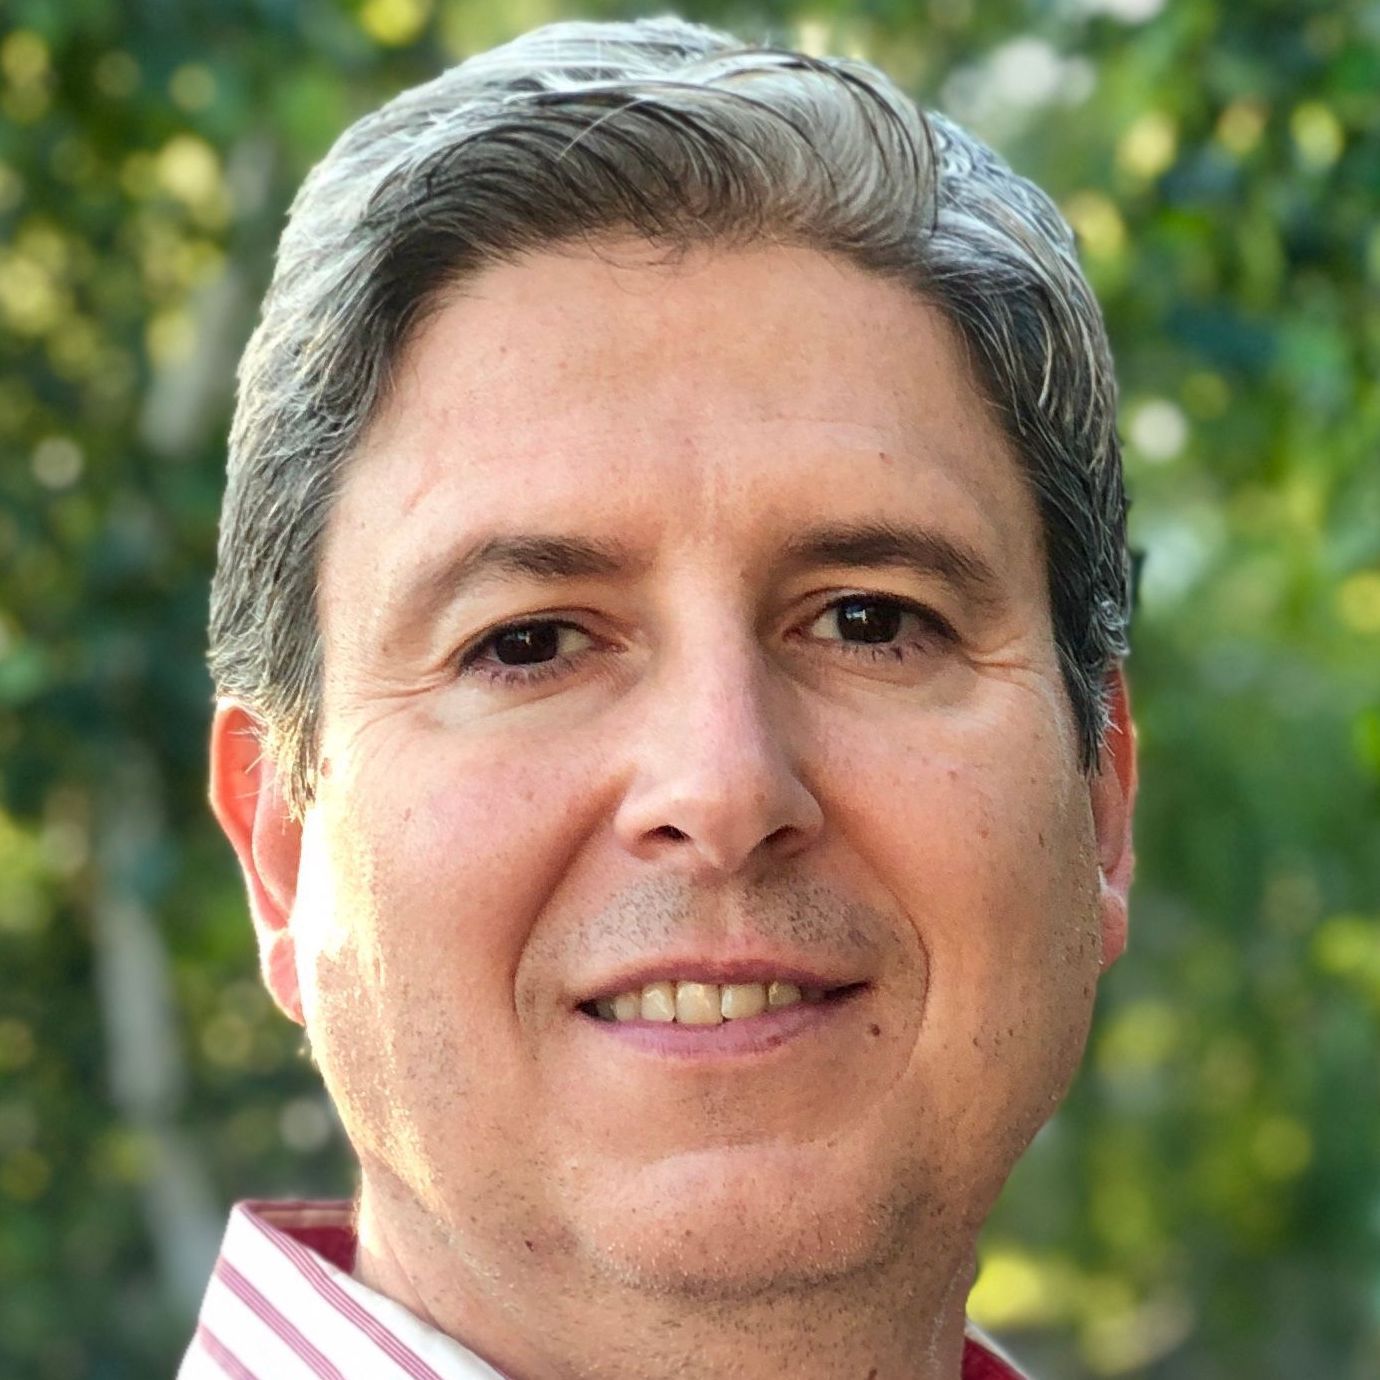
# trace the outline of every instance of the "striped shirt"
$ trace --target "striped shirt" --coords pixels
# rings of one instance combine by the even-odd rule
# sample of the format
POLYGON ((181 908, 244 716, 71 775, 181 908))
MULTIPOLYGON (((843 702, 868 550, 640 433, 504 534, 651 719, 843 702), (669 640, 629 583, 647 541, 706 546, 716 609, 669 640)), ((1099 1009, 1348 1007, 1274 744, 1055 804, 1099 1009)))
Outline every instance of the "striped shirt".
MULTIPOLYGON (((242 1203, 234 1207, 193 1335, 176 1380, 505 1380, 502 1375, 461 1344, 432 1328, 400 1305, 352 1278, 356 1245, 351 1202, 242 1203)), ((1022 1380, 1018 1372, 971 1329, 966 1339, 961 1380, 1022 1380)))

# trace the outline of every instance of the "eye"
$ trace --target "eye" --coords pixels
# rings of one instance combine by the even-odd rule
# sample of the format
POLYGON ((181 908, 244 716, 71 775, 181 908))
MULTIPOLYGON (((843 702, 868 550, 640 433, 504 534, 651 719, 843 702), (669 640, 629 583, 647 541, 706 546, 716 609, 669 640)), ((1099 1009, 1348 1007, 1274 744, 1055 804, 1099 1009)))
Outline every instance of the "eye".
POLYGON ((926 645, 953 642, 957 637, 948 622, 931 609, 892 597, 855 594, 833 601, 809 624, 808 635, 822 641, 840 642, 864 654, 870 649, 896 657, 926 645))
POLYGON ((575 623, 555 619, 541 619, 507 625, 494 630, 461 659, 460 670, 461 675, 480 675, 509 684, 529 682, 559 673, 570 666, 594 645, 594 639, 575 623))
MULTIPOLYGON (((816 641, 835 644, 841 652, 875 661, 902 662, 958 641, 948 621, 929 608, 890 596, 854 594, 833 601, 808 624, 804 634, 816 641)), ((493 630, 460 659, 459 676, 479 677, 503 686, 528 686, 571 672, 596 646, 596 639, 578 624, 563 619, 545 618, 512 623, 493 630)))

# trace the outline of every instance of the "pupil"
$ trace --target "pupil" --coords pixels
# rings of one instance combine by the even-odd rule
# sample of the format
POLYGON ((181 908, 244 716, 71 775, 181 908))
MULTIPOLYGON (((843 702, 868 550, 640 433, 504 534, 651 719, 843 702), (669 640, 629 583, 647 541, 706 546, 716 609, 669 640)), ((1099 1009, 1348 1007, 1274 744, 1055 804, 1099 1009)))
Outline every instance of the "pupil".
POLYGON ((891 641, 899 634, 901 611, 899 607, 874 601, 855 600, 840 605, 838 611, 840 632, 849 640, 868 643, 877 643, 891 641))
POLYGON ((554 658, 558 650, 559 631, 555 624, 545 623, 510 629, 499 635, 494 644, 494 651, 499 661, 508 665, 534 664, 554 658))

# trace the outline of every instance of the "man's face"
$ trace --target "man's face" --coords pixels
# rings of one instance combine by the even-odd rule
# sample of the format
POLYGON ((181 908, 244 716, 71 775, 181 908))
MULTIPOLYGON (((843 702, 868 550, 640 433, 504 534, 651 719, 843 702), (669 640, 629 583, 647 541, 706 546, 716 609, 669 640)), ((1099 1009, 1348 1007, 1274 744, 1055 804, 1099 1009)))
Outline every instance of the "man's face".
POLYGON ((782 249, 698 255, 671 269, 626 246, 531 257, 473 280, 421 328, 336 501, 320 576, 324 687, 319 790, 304 827, 289 929, 311 1043, 373 1192, 396 1213, 430 1223, 482 1273, 571 1269, 637 1288, 739 1291, 864 1268, 908 1250, 958 1251, 1068 1082, 1082 1048, 1101 959, 1098 785, 1080 775, 1073 724, 1056 660, 1037 515, 1012 454, 963 368, 960 347, 937 313, 900 288, 815 253, 782 249), (751 1011, 773 981, 783 1006, 718 1024, 689 1024, 733 984, 730 1010, 751 1011), (657 1022, 659 984, 684 982, 686 1022, 657 1022))

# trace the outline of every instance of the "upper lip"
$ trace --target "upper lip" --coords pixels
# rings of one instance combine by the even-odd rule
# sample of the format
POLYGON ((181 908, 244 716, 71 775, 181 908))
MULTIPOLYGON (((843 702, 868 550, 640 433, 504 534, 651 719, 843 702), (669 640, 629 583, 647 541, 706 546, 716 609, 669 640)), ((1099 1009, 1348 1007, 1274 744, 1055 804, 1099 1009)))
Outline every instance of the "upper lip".
POLYGON ((735 958, 688 955, 639 961, 592 981, 577 998, 576 1005, 613 997, 661 981, 683 981, 722 985, 739 984, 767 984, 774 981, 787 981, 801 988, 833 989, 860 984, 868 980, 864 974, 840 966, 793 958, 735 958))

